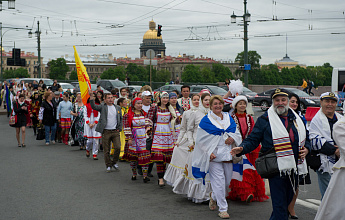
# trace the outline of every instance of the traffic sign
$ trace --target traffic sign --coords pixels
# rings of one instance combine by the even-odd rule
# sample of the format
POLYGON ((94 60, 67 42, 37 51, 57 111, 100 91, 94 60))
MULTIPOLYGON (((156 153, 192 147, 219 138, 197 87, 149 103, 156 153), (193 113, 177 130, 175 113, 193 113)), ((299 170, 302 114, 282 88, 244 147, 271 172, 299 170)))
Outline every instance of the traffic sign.
POLYGON ((151 49, 150 49, 146 51, 146 57, 149 59, 153 59, 155 56, 155 51, 151 49))

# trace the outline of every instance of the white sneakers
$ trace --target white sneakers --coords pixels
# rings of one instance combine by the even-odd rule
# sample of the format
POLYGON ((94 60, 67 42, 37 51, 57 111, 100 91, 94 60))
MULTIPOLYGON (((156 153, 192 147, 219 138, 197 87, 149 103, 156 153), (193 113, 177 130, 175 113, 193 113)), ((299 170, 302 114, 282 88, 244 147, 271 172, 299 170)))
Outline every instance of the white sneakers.
MULTIPOLYGON (((119 168, 118 164, 114 164, 113 166, 114 169, 118 171, 119 169, 119 168)), ((111 169, 112 167, 107 167, 106 172, 111 172, 111 169)))
POLYGON ((55 144, 55 141, 51 141, 52 144, 55 144))
POLYGON ((47 142, 44 144, 48 146, 49 144, 49 142, 47 142))

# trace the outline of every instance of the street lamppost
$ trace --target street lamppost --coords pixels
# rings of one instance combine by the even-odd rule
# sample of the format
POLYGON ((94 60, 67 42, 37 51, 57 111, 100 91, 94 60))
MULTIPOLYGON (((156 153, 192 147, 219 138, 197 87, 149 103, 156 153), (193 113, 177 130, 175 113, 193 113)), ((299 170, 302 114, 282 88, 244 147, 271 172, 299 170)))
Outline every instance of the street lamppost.
MULTIPOLYGON (((3 76, 3 50, 2 52, 3 48, 3 37, 5 34, 6 33, 11 30, 31 30, 27 28, 8 27, 2 27, 2 22, 0 22, 0 30, 1 42, 0 40, 1 48, 1 56, 0 60, 1 66, 1 75, 0 77, 2 80, 3 76), (9 29, 3 33, 2 30, 4 28, 9 29)), ((30 35, 29 36, 30 38, 30 35)))
POLYGON ((248 27, 248 22, 250 22, 250 16, 251 16, 247 11, 247 7, 246 9, 247 4, 247 0, 244 0, 244 13, 242 16, 238 16, 233 13, 231 16, 231 23, 236 23, 236 18, 239 17, 243 18, 244 26, 244 39, 243 37, 244 43, 244 55, 245 73, 245 86, 248 87, 248 73, 249 69, 246 67, 248 63, 248 27))
MULTIPOLYGON (((37 37, 38 51, 38 59, 37 68, 38 74, 38 78, 41 78, 41 57, 40 38, 41 32, 39 26, 39 21, 37 21, 37 30, 35 32, 35 36, 37 37)), ((32 33, 30 30, 29 34, 29 38, 32 38, 32 33)))

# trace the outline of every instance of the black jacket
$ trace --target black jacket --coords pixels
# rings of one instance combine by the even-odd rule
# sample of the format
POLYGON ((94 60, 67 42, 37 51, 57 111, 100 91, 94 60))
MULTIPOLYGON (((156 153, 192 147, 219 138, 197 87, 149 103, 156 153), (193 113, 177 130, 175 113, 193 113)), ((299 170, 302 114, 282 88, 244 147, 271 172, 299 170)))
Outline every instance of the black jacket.
POLYGON ((57 107, 54 102, 52 102, 53 106, 50 105, 47 101, 43 101, 42 106, 44 108, 43 117, 42 123, 45 125, 49 126, 53 126, 56 122, 56 115, 57 107))

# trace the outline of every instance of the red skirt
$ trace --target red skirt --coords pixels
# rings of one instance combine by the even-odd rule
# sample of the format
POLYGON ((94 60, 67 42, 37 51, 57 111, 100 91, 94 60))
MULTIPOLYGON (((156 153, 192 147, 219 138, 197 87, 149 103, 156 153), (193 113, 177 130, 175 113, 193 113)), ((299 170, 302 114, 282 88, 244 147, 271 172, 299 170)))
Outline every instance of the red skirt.
MULTIPOLYGON (((256 170, 248 169, 247 169, 243 171, 243 179, 242 181, 234 180, 236 179, 231 180, 230 187, 229 185, 230 190, 228 198, 232 200, 237 200, 246 201, 246 200, 251 193, 254 197, 252 201, 255 201, 262 202, 268 199, 269 198, 265 193, 265 184, 263 180, 256 170)), ((255 149, 255 150, 248 154, 246 154, 246 156, 250 163, 252 163, 255 167, 255 161, 258 157, 258 154, 261 148, 261 146, 255 149)))
POLYGON ((61 118, 61 128, 65 129, 69 129, 71 126, 71 118, 61 118))

